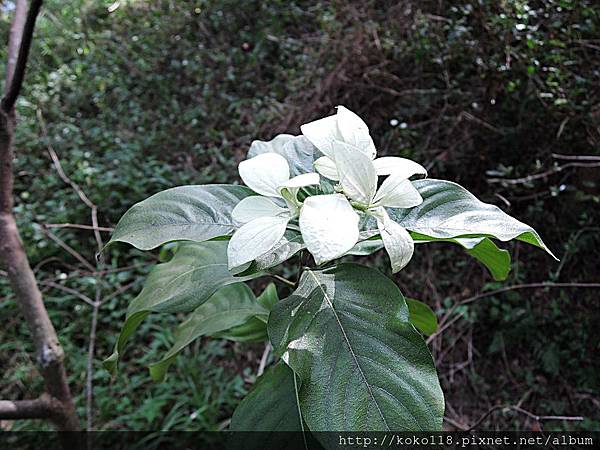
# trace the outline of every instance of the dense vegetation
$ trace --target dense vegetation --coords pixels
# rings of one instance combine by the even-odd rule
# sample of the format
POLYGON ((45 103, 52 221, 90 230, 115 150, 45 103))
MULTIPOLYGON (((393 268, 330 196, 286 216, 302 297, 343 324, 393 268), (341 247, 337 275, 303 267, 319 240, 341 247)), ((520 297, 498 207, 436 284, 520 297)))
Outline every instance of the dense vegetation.
MULTIPOLYGON (((172 339, 170 319, 158 316, 144 324, 146 340, 130 345, 118 377, 112 381, 99 362, 110 353, 128 302, 135 296, 153 260, 125 246, 110 247, 105 256, 109 268, 102 278, 93 277, 81 258, 95 267, 96 242, 90 230, 44 226, 50 224, 90 224, 90 210, 58 174, 47 149, 57 152, 65 172, 98 207, 100 226, 109 227, 135 202, 172 185, 232 182, 237 180, 237 166, 254 138, 269 139, 278 132, 299 133, 299 124, 332 112, 335 105, 344 103, 368 122, 381 154, 405 155, 427 166, 431 176, 458 181, 486 202, 494 203, 535 227, 562 261, 557 263, 538 251, 516 256, 508 283, 497 283, 474 261, 458 257, 460 250, 446 243, 417 248, 412 265, 394 277, 405 293, 428 303, 442 317, 459 300, 507 285, 547 281, 574 283, 597 281, 597 251, 600 247, 598 162, 565 160, 560 155, 600 155, 600 40, 600 13, 591 0, 415 2, 285 1, 133 1, 117 3, 108 2, 47 0, 37 30, 24 94, 18 106, 17 213, 25 243, 68 357, 68 367, 81 415, 85 416, 85 380, 91 309, 80 297, 94 298, 98 282, 102 299, 94 360, 95 426, 100 429, 218 429, 226 426, 233 408, 254 381, 264 347, 219 341, 199 341, 180 357, 165 383, 153 384, 144 367, 158 360, 172 339)), ((548 422, 545 426, 599 429, 600 374, 597 290, 568 288, 514 290, 484 298, 452 312, 463 315, 431 344, 447 399, 447 416, 467 426, 495 404, 517 405, 540 414, 566 414, 586 416, 580 423, 548 422)), ((28 334, 5 280, 0 273, 0 367, 0 398, 32 398, 43 387, 30 357, 28 334)), ((481 427, 531 429, 538 425, 513 411, 501 410, 489 416, 481 427)), ((4 1, 0 26, 5 43, 8 35, 10 2, 4 1)), ((41 424, 21 422, 0 427, 31 428, 41 424)), ((372 259, 382 271, 389 271, 383 257, 372 259)))

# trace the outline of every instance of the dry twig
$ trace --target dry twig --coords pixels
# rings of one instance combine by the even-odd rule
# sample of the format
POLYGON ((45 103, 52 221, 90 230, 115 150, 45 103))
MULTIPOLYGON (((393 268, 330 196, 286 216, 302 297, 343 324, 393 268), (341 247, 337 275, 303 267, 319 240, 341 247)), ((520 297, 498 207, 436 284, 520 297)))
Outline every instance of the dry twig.
MULTIPOLYGON (((95 352, 95 346, 99 309, 102 303, 100 274, 102 270, 103 262, 102 250, 104 246, 100 231, 110 231, 110 229, 100 227, 98 223, 98 208, 90 199, 81 187, 65 173, 57 153, 49 142, 48 135, 42 113, 39 109, 37 114, 42 134, 47 142, 47 151, 60 178, 71 187, 86 206, 90 208, 92 225, 62 224, 53 224, 55 228, 76 228, 92 230, 96 241, 98 259, 95 267, 76 251, 67 245, 52 233, 45 229, 48 236, 66 250, 83 264, 90 269, 96 278, 95 289, 95 297, 93 301, 80 293, 79 298, 88 298, 87 302, 92 308, 92 319, 89 336, 86 378, 86 431, 93 431, 93 360, 95 352)), ((77 292, 71 289, 72 293, 77 292)), ((62 290, 66 290, 63 285, 62 290)))
POLYGON ((484 420, 497 411, 501 410, 512 411, 522 414, 536 421, 535 422, 560 420, 567 421, 583 421, 585 417, 577 416, 566 416, 544 415, 538 415, 530 412, 518 406, 512 405, 495 405, 487 411, 474 423, 468 427, 465 431, 471 431, 481 424, 484 420))

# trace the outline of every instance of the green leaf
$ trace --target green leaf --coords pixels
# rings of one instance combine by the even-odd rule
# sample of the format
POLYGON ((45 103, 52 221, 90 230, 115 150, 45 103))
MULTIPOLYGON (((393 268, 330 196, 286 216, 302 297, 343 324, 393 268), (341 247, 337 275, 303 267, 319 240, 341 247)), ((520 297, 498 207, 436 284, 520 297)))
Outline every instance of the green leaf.
POLYGON ((484 265, 490 272, 495 281, 500 281, 506 279, 511 269, 511 259, 510 254, 507 250, 498 248, 494 242, 488 238, 478 239, 480 238, 458 238, 454 240, 466 249, 467 253, 474 257, 484 265))
POLYGON ((302 135, 296 136, 285 134, 281 134, 269 141, 261 141, 257 140, 253 141, 248 152, 247 159, 251 158, 263 153, 276 153, 284 157, 288 162, 290 169, 290 175, 293 177, 305 173, 314 172, 313 163, 315 159, 315 153, 318 152, 315 146, 302 135))
POLYGON ((229 284, 246 281, 257 276, 237 277, 228 270, 226 251, 229 241, 209 241, 201 243, 186 242, 181 244, 175 255, 169 262, 157 265, 151 272, 147 279, 141 293, 129 304, 128 315, 143 311, 149 311, 163 313, 190 312, 208 300, 218 289, 229 284))
POLYGON ((169 262, 156 265, 148 277, 141 292, 129 305, 126 319, 124 323, 113 354, 103 363, 110 372, 115 372, 119 356, 129 338, 146 316, 152 312, 165 313, 188 312, 192 311, 204 303, 219 289, 230 284, 241 282, 260 276, 260 273, 244 277, 235 277, 227 268, 227 241, 209 241, 201 243, 187 242, 181 243, 173 258, 169 262))
POLYGON ((465 248, 468 254, 472 256, 482 263, 490 272, 494 279, 498 281, 506 279, 511 269, 511 260, 510 253, 504 249, 500 249, 491 239, 482 237, 476 238, 434 238, 430 236, 426 236, 419 233, 411 232, 411 235, 416 243, 441 242, 448 242, 455 243, 465 248))
POLYGON ((126 242, 142 250, 149 250, 167 242, 178 240, 204 241, 217 237, 230 234, 237 228, 231 217, 231 212, 238 202, 244 198, 255 194, 248 187, 229 185, 207 185, 201 186, 194 185, 176 187, 160 192, 133 206, 125 213, 116 226, 110 242, 126 242))
POLYGON ((301 418, 297 395, 297 391, 300 385, 300 380, 284 362, 280 361, 266 370, 264 374, 259 378, 251 391, 241 402, 236 409, 232 417, 230 428, 231 433, 228 440, 227 448, 233 450, 259 450, 267 449, 298 450, 321 448, 309 438, 313 437, 304 425, 301 418), (310 447, 305 443, 310 442, 310 447))
POLYGON ((276 288, 274 283, 270 283, 257 300, 260 305, 265 308, 265 312, 250 318, 244 323, 221 332, 213 334, 212 337, 226 339, 238 342, 263 342, 268 340, 267 325, 268 313, 279 300, 276 288))
POLYGON ((438 324, 436 315, 430 307, 424 303, 415 299, 410 298, 406 298, 406 302, 409 310, 409 320, 415 327, 425 335, 429 336, 436 332, 438 328, 438 324))
POLYGON ((267 286, 263 291, 257 298, 258 303, 269 311, 271 311, 274 306, 279 300, 279 298, 276 286, 272 281, 267 286))
POLYGON ((268 340, 267 327, 265 322, 255 317, 250 317, 247 321, 239 325, 218 333, 212 334, 211 337, 230 340, 230 341, 248 343, 265 342, 268 340))
POLYGON ((452 182, 432 179, 424 179, 412 182, 423 198, 423 203, 413 208, 407 209, 388 209, 390 217, 401 225, 411 231, 435 238, 478 237, 490 237, 505 241, 516 239, 540 247, 556 258, 548 248, 534 229, 503 212, 499 207, 489 204, 483 203, 465 189, 457 184, 452 182))
POLYGON ((180 352, 188 345, 201 336, 213 334, 244 323, 248 319, 260 315, 267 316, 268 310, 258 303, 251 289, 245 283, 236 283, 222 288, 212 295, 208 301, 197 308, 190 315, 177 329, 174 344, 159 362, 150 365, 150 374, 154 381, 162 381, 169 367, 180 352))
POLYGON ((422 337, 409 322, 408 308, 400 291, 394 283, 376 270, 354 264, 343 264, 336 267, 319 271, 308 270, 303 273, 298 288, 291 296, 275 305, 269 318, 269 335, 275 349, 303 381, 299 394, 302 415, 311 431, 334 431, 441 430, 444 407, 444 400, 432 358, 422 337))
MULTIPOLYGON (((230 427, 230 431, 302 431, 302 426, 298 404, 296 398, 296 386, 300 387, 300 380, 294 380, 294 372, 282 361, 267 369, 263 375, 259 378, 251 391, 238 406, 233 414, 230 427)), ((265 445, 261 448, 280 448, 277 446, 265 445)))

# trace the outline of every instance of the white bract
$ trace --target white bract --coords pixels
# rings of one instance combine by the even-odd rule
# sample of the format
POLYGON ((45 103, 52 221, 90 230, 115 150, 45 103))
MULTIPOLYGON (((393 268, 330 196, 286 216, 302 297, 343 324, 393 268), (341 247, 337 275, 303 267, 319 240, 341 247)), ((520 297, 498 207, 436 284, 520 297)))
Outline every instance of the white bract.
POLYGON ((230 269, 237 267, 249 262, 271 250, 282 239, 289 221, 298 215, 301 204, 297 198, 297 193, 301 187, 319 184, 319 175, 315 173, 308 173, 299 175, 290 179, 290 171, 288 163, 284 157, 275 153, 264 153, 248 160, 242 161, 239 166, 239 174, 246 185, 262 196, 253 196, 247 197, 238 203, 232 212, 232 216, 235 221, 243 224, 232 237, 228 246, 228 264, 230 269), (286 207, 281 206, 275 202, 285 203, 286 207))
POLYGON ((418 205, 424 200, 408 179, 414 175, 426 176, 427 172, 420 164, 404 158, 394 157, 376 158, 376 149, 366 124, 354 113, 340 105, 336 114, 301 126, 302 134, 324 155, 314 162, 315 169, 323 176, 338 183, 335 194, 309 196, 302 204, 296 197, 300 188, 319 184, 319 173, 305 173, 290 179, 290 170, 286 159, 276 153, 264 153, 239 164, 240 176, 249 187, 262 196, 247 197, 236 206, 232 214, 235 221, 244 224, 233 236, 228 247, 229 268, 238 267, 268 252, 282 239, 290 220, 297 218, 304 243, 318 264, 333 260, 349 252, 360 239, 359 226, 360 214, 375 216, 383 244, 390 256, 393 273, 401 270, 411 259, 415 245, 408 231, 390 218, 384 208, 410 208, 418 205), (388 176, 378 188, 378 176, 388 176))
POLYGON ((334 259, 343 255, 355 246, 359 237, 359 216, 343 194, 331 194, 329 195, 318 195, 307 198, 301 210, 299 223, 305 244, 313 256, 317 265, 334 259))
POLYGON ((372 160, 378 175, 389 175, 395 173, 407 179, 414 175, 427 176, 427 171, 421 165, 409 159, 397 157, 384 157, 375 159, 376 155, 376 150, 367 126, 360 117, 343 106, 338 106, 336 115, 326 117, 301 126, 302 134, 325 155, 315 161, 314 166, 320 174, 334 181, 340 181, 335 161, 335 151, 334 146, 336 142, 346 143, 365 154, 372 160))
MULTIPOLYGON (((338 106, 337 114, 301 126, 302 133, 325 155, 315 161, 315 169, 325 177, 339 182, 342 191, 355 208, 375 217, 383 243, 390 257, 393 273, 401 270, 410 260, 414 251, 414 243, 408 231, 390 219, 384 207, 401 208, 411 208, 423 202, 422 197, 409 180, 412 175, 427 175, 426 169, 412 160, 396 157, 388 157, 376 158, 376 151, 367 126, 358 116, 343 106, 338 106), (377 190, 378 176, 388 176, 377 190)), ((312 233, 305 233, 303 228, 303 237, 308 248, 316 259, 332 259, 330 254, 315 256, 323 247, 318 243, 319 235, 312 233)), ((340 250, 350 245, 349 233, 331 234, 334 239, 339 239, 340 250)), ((323 201, 323 209, 328 207, 324 201, 314 196, 315 209, 323 201)), ((323 220, 320 227, 311 227, 321 230, 332 222, 323 220)), ((308 222, 301 211, 300 222, 308 222)), ((329 248, 335 248, 334 243, 329 243, 329 248)), ((317 218, 312 220, 318 220, 319 215, 312 214, 317 218)))

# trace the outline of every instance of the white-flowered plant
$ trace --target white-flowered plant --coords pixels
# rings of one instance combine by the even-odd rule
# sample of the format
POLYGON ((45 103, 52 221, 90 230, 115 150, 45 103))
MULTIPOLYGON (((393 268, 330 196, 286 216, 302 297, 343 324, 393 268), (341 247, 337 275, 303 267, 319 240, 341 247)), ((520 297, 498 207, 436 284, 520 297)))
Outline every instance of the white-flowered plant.
MULTIPOLYGON (((340 105, 334 115, 301 126, 302 134, 324 155, 314 161, 314 168, 324 177, 337 183, 334 190, 338 193, 310 195, 302 203, 297 199, 300 188, 319 184, 318 173, 305 173, 290 179, 290 169, 285 158, 276 153, 263 153, 240 163, 239 172, 245 184, 263 197, 255 196, 243 199, 233 211, 233 219, 244 224, 233 236, 228 247, 229 267, 234 268, 251 261, 270 250, 279 243, 291 221, 297 219, 304 243, 319 265, 343 256, 354 248, 361 237, 359 223, 365 223, 365 216, 373 216, 376 220, 378 231, 390 257, 393 273, 401 270, 411 259, 414 249, 413 240, 407 230, 389 218, 385 208, 412 208, 424 201, 409 179, 413 175, 426 176, 427 172, 420 164, 405 158, 393 157, 376 158, 376 149, 365 122, 349 109, 340 105), (386 177, 379 187, 379 177, 386 177)), ((368 230, 361 230, 368 235, 368 230)))
MULTIPOLYGON (((146 251, 169 244, 169 252, 160 252, 167 259, 151 271, 141 292, 130 304, 114 353, 104 362, 113 372, 128 339, 149 313, 188 315, 176 330, 174 346, 149 369, 154 380, 163 379, 170 364, 185 347, 203 335, 240 342, 270 342, 276 362, 266 370, 232 416, 230 429, 234 431, 295 431, 299 434, 324 431, 441 431, 445 401, 424 336, 437 331, 436 314, 426 305, 414 299, 405 299, 394 280, 369 266, 335 261, 345 255, 370 255, 385 247, 394 273, 405 267, 413 255, 415 243, 443 241, 458 245, 484 265, 495 280, 505 280, 510 270, 510 254, 493 241, 519 240, 550 252, 534 229, 492 205, 484 203, 456 183, 428 178, 425 168, 411 160, 390 156, 376 158, 377 151, 366 124, 352 111, 339 105, 336 114, 301 126, 302 136, 280 135, 269 141, 254 141, 238 170, 245 185, 195 185, 170 188, 134 205, 118 222, 110 242, 126 242, 146 251), (280 300, 273 282, 257 297, 253 290, 265 284, 245 283, 258 277, 272 277, 283 284, 287 297, 280 300), (295 277, 295 283, 272 270, 294 257, 301 264, 297 278, 293 272, 297 264, 291 265, 282 273, 295 277), (298 253, 307 249, 320 267, 313 267, 298 253)), ((326 450, 340 447, 327 433, 314 433, 326 450)), ((264 442, 243 442, 246 448, 264 448, 264 442)))

